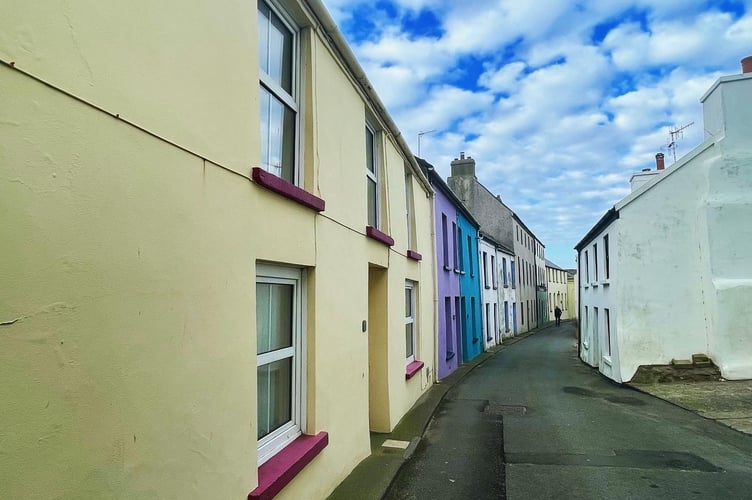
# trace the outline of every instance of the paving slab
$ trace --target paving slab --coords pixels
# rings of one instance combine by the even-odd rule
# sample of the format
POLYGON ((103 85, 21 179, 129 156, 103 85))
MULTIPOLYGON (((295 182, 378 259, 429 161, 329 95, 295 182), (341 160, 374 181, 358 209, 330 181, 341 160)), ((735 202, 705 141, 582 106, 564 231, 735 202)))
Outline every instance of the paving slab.
POLYGON ((628 384, 636 389, 672 403, 688 410, 693 411, 706 418, 711 419, 745 433, 752 434, 752 380, 739 381, 680 382, 652 384, 628 384))

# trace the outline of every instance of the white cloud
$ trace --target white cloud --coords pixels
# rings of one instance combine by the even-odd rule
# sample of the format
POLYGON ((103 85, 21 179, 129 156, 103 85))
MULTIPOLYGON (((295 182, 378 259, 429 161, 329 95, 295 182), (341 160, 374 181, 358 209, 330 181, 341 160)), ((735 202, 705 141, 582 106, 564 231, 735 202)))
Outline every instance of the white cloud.
MULTIPOLYGON (((421 138, 421 154, 447 177, 451 160, 462 151, 476 159, 478 179, 506 202, 547 245, 547 256, 564 267, 572 264, 571 248, 600 217, 602 213, 629 192, 629 176, 643 167, 654 167, 654 155, 663 148, 669 166, 672 160, 667 149, 669 127, 692 123, 678 144, 679 157, 703 140, 699 98, 719 75, 738 72, 740 58, 752 54, 752 1, 746 0, 747 14, 737 19, 715 7, 704 10, 705 0, 616 0, 609 2, 579 2, 576 9, 566 2, 551 0, 536 3, 505 0, 469 0, 463 1, 395 0, 399 17, 428 8, 439 18, 441 37, 422 37, 399 31, 400 22, 380 26, 372 38, 352 48, 411 146, 417 149, 417 132, 438 129, 421 138), (614 26, 599 46, 590 41, 595 26, 620 20, 628 12, 644 12, 644 27, 633 16, 614 26), (476 83, 457 77, 469 69, 460 65, 466 55, 484 62, 476 83)), ((346 17, 355 5, 371 5, 363 0, 326 0, 346 17)))

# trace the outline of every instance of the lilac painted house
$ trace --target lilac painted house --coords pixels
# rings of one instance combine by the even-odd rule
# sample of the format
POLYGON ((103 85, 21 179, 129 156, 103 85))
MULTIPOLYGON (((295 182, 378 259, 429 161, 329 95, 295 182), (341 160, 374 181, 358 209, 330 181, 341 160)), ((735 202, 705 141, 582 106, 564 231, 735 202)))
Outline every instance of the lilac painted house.
MULTIPOLYGON (((464 259, 464 253, 458 242, 462 229, 458 226, 460 218, 466 219, 477 227, 475 220, 437 172, 432 165, 420 158, 415 158, 434 189, 435 195, 434 209, 437 253, 436 257, 438 310, 437 333, 437 376, 440 380, 452 373, 470 353, 463 352, 463 333, 468 327, 463 324, 462 305, 463 298, 460 285, 461 268, 458 264, 458 259, 464 259)), ((477 255, 472 263, 467 263, 477 268, 477 255)), ((477 230, 473 239, 477 239, 477 230)))

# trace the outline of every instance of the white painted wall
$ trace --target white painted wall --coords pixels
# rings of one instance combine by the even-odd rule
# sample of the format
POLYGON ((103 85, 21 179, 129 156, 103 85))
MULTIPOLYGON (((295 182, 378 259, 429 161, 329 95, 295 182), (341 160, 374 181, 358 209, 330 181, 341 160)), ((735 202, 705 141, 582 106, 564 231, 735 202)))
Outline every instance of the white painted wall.
POLYGON ((498 300, 499 306, 499 318, 498 322, 500 334, 502 338, 511 337, 514 335, 514 329, 513 306, 516 300, 516 287, 513 286, 513 282, 511 274, 511 263, 514 262, 514 256, 510 253, 497 249, 496 258, 499 268, 499 296, 498 300), (506 260, 506 286, 504 278, 504 269, 503 264, 506 260), (507 310, 507 314, 505 318, 505 303, 507 310))
POLYGON ((593 283, 594 265, 592 243, 603 238, 600 234, 578 253, 582 260, 587 249, 591 278, 586 277, 584 261, 580 267, 582 341, 581 358, 616 381, 629 381, 640 365, 667 364, 673 359, 690 359, 695 352, 709 355, 728 379, 752 378, 752 337, 750 331, 752 313, 752 248, 747 244, 752 238, 752 133, 752 74, 721 78, 703 98, 707 140, 660 175, 652 179, 615 206, 621 217, 607 228, 611 241, 611 285, 593 283), (612 353, 609 360, 604 355, 605 307, 610 309, 612 353), (599 309, 597 323, 593 311, 599 309))
POLYGON ((619 382, 623 381, 618 372, 619 360, 619 351, 617 337, 618 304, 615 283, 619 282, 618 277, 619 273, 617 261, 612 257, 619 244, 619 235, 620 220, 615 220, 587 243, 585 247, 578 253, 579 271, 577 275, 580 287, 581 359, 590 365, 597 368, 605 375, 619 382), (604 238, 608 234, 610 254, 608 278, 606 278, 606 265, 604 257, 604 238), (596 263, 593 244, 597 244, 598 257, 597 261, 598 279, 595 278, 596 263), (586 250, 588 262, 587 267, 585 263, 586 250), (611 339, 609 343, 608 333, 609 326, 611 339), (606 310, 608 310, 608 322, 606 310))
POLYGON ((499 266, 496 256, 496 247, 483 239, 479 239, 479 262, 481 283, 483 330, 483 337, 485 350, 501 342, 501 336, 499 330, 499 323, 498 319, 500 278, 499 266))

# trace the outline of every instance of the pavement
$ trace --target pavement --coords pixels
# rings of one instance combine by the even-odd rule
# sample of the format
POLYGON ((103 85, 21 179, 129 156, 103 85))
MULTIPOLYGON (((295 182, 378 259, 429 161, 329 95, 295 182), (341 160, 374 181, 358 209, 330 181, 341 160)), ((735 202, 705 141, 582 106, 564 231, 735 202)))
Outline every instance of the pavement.
MULTIPOLYGON (((381 500, 394 481, 403 465, 425 441, 425 432, 441 404, 445 411, 451 411, 451 401, 444 402, 446 394, 474 370, 493 358, 500 352, 536 334, 555 327, 553 322, 542 327, 513 338, 505 339, 503 343, 480 355, 470 362, 460 367, 451 375, 432 386, 403 418, 390 434, 371 433, 371 455, 362 461, 328 498, 332 500, 372 499, 381 500)), ((752 434, 752 381, 690 381, 684 380, 670 383, 645 383, 624 385, 645 394, 657 398, 746 434, 752 434)), ((717 433, 705 425, 701 430, 700 435, 717 433)), ((735 437, 721 433, 726 441, 735 442, 735 437)), ((584 363, 580 369, 592 372, 584 363)), ((676 482, 675 490, 682 483, 676 482)), ((561 326, 568 326, 566 320, 561 326)), ((572 360, 577 359, 574 352, 572 360)))
POLYGON ((721 380, 717 381, 693 381, 647 384, 626 384, 635 389, 696 413, 708 419, 718 422, 743 433, 752 435, 752 380, 734 381, 721 380))

